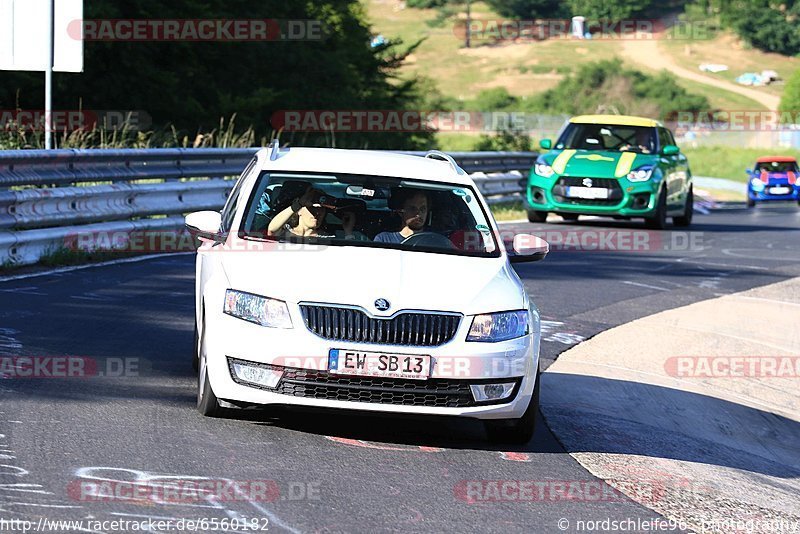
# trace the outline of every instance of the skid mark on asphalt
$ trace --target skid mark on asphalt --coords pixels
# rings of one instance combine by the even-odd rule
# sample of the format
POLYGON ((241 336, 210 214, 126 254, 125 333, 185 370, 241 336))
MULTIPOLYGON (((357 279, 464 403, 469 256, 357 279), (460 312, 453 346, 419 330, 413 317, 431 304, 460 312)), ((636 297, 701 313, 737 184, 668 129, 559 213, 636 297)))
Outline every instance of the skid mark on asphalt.
POLYGON ((15 336, 21 332, 11 328, 0 328, 0 356, 18 356, 20 353, 23 347, 21 342, 17 340, 15 336))
POLYGON ((390 451, 415 452, 425 452, 432 453, 445 451, 445 449, 440 447, 414 446, 405 447, 381 445, 361 440, 348 438, 344 438, 332 436, 325 436, 326 439, 335 443, 352 446, 377 450, 390 451))
MULTIPOLYGON (((383 451, 408 452, 416 452, 435 453, 448 451, 448 449, 439 447, 419 446, 408 446, 406 447, 382 445, 361 440, 331 436, 324 436, 330 441, 338 444, 383 451)), ((527 453, 499 451, 495 451, 499 458, 506 461, 523 462, 532 462, 532 456, 527 453)))

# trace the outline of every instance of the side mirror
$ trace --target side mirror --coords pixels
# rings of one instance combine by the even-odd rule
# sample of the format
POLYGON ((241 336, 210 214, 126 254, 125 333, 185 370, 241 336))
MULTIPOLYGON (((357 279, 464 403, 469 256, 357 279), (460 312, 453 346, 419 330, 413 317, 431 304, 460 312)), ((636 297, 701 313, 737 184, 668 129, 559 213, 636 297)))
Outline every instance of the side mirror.
POLYGON ((670 156, 679 154, 680 150, 678 146, 674 145, 665 145, 662 150, 662 154, 666 156, 670 156))
POLYGON ((540 140, 539 144, 542 149, 549 150, 552 148, 552 140, 550 139, 545 138, 545 139, 540 140))
POLYGON ((514 236, 512 248, 514 253, 509 255, 509 259, 512 263, 531 262, 538 261, 544 259, 549 251, 549 245, 543 238, 529 234, 518 234, 514 236))
POLYGON ((198 238, 216 241, 220 242, 224 241, 224 236, 220 233, 221 217, 221 213, 214 211, 201 211, 188 214, 185 218, 185 224, 190 233, 194 236, 198 238))
POLYGON ((745 171, 748 175, 752 175, 754 172, 754 170, 749 168, 745 171))

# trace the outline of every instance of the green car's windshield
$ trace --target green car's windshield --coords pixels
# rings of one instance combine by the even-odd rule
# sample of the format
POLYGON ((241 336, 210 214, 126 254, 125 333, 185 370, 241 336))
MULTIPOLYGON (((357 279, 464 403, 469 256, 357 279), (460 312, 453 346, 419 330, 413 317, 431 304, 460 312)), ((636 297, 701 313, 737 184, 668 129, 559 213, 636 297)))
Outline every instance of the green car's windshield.
POLYGON ((621 125, 611 125, 570 123, 559 138, 555 149, 569 149, 607 151, 628 151, 649 154, 654 154, 657 150, 656 128, 621 125))
POLYGON ((461 255, 498 257, 499 250, 487 216, 473 189, 462 185, 387 177, 344 174, 320 174, 264 171, 258 179, 247 207, 240 231, 241 237, 296 242, 316 242, 328 244, 447 253, 461 255))

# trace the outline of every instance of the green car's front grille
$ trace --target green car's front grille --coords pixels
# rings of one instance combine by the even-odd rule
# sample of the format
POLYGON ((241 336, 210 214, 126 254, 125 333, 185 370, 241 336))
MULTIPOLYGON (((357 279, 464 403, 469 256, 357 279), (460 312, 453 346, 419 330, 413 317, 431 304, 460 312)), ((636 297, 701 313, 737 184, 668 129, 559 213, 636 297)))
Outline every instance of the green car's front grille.
POLYGON ((553 187, 551 193, 555 201, 562 204, 567 204, 587 206, 614 206, 622 202, 624 195, 622 189, 619 184, 618 180, 609 178, 560 177, 553 187), (607 199, 587 199, 567 197, 566 192, 567 187, 573 186, 582 187, 586 187, 585 180, 591 180, 592 187, 609 189, 609 194, 607 199))

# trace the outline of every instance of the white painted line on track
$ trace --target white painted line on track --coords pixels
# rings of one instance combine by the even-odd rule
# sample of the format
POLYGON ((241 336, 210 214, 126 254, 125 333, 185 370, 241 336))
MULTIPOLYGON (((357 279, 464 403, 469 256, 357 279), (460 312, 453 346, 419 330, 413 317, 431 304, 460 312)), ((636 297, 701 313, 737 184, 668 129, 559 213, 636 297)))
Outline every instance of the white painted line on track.
POLYGON ((47 276, 91 268, 138 262, 157 258, 178 256, 195 253, 196 252, 178 252, 154 254, 121 259, 75 266, 63 267, 39 272, 5 276, 0 278, 0 283, 42 276, 47 276))
POLYGON ((653 289, 661 291, 669 291, 669 289, 668 288, 664 288, 657 286, 646 284, 629 281, 623 281, 622 283, 626 284, 640 287, 653 289))

